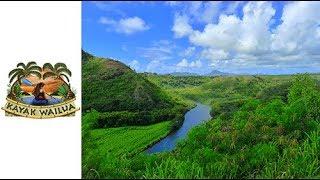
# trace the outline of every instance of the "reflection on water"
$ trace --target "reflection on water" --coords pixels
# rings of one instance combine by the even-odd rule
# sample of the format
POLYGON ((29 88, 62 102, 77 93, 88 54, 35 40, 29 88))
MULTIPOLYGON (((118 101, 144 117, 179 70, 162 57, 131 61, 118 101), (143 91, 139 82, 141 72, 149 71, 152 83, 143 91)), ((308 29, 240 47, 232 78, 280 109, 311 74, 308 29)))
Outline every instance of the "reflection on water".
POLYGON ((185 137, 191 128, 210 119, 211 118, 210 111, 210 107, 199 103, 197 103, 197 106, 189 111, 185 114, 185 118, 182 126, 176 131, 172 133, 145 151, 149 154, 152 153, 167 151, 170 151, 174 149, 178 140, 185 138, 185 137))
MULTIPOLYGON (((63 99, 60 97, 54 97, 50 99, 47 100, 49 101, 45 104, 42 105, 50 105, 57 104, 63 102, 63 99)), ((32 103, 34 102, 34 96, 25 96, 27 97, 22 97, 21 100, 23 103, 32 105, 36 105, 32 103)))

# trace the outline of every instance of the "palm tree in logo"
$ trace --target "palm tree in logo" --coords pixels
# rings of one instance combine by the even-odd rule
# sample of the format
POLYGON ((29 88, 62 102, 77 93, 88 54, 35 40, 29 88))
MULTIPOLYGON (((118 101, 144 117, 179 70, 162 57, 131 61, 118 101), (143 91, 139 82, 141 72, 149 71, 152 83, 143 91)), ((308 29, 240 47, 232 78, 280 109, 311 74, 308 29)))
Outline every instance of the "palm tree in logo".
POLYGON ((71 89, 69 81, 69 76, 70 78, 72 74, 71 72, 64 63, 56 63, 53 67, 53 65, 49 63, 44 63, 42 70, 46 69, 50 70, 46 72, 43 74, 43 79, 50 78, 48 77, 53 77, 62 81, 66 84, 68 85, 68 93, 67 97, 70 98, 76 97, 75 96, 71 89), (67 81, 67 82, 63 79, 65 78, 67 81))
MULTIPOLYGON (((41 67, 37 66, 36 62, 32 61, 33 62, 30 62, 25 65, 25 64, 21 62, 17 64, 17 68, 16 68, 9 72, 9 76, 10 80, 9 82, 10 84, 14 81, 14 82, 12 85, 12 87, 13 87, 18 83, 20 86, 22 83, 22 79, 28 77, 26 76, 32 75, 37 76, 40 80, 42 76, 41 73, 41 67), (13 80, 17 80, 15 81, 13 80)), ((12 97, 14 97, 15 96, 12 90, 14 88, 12 88, 11 88, 9 96, 12 97)))

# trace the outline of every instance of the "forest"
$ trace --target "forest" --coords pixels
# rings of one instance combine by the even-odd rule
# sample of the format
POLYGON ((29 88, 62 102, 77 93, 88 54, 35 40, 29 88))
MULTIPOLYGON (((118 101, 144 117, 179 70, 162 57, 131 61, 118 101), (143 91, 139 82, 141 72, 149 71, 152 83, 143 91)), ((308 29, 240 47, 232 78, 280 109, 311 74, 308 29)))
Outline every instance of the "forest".
POLYGON ((114 60, 95 57, 86 53, 83 59, 83 115, 82 119, 83 159, 82 169, 83 177, 91 179, 101 178, 320 178, 320 74, 269 75, 223 76, 208 77, 204 76, 192 76, 180 77, 168 75, 137 73, 119 62, 114 60), (197 101, 210 106, 212 119, 192 129, 185 139, 181 140, 173 151, 151 154, 144 153, 146 149, 180 127, 184 114, 194 106, 197 101))

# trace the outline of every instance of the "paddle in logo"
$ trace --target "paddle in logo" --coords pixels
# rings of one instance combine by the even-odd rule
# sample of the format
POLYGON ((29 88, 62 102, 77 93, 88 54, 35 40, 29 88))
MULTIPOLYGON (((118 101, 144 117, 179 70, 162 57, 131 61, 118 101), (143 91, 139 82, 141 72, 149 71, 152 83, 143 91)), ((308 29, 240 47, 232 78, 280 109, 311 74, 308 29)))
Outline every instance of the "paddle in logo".
POLYGON ((46 63, 39 67, 36 62, 33 61, 26 64, 21 62, 17 64, 16 68, 15 68, 9 72, 9 85, 6 105, 2 108, 5 112, 7 116, 20 116, 32 118, 51 118, 63 116, 74 116, 76 111, 80 109, 75 106, 75 99, 76 99, 74 91, 71 86, 69 78, 73 75, 65 63, 55 63, 57 64, 46 63))

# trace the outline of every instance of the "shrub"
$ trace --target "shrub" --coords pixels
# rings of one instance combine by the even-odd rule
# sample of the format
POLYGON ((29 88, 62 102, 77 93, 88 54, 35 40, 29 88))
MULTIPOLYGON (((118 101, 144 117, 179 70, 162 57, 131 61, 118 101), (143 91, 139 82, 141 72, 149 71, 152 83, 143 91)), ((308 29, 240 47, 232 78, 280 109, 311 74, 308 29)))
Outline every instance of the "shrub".
POLYGON ((232 99, 234 100, 218 101, 213 101, 211 115, 214 116, 218 116, 220 115, 229 117, 227 116, 229 116, 240 107, 245 103, 245 100, 241 99, 232 99))

